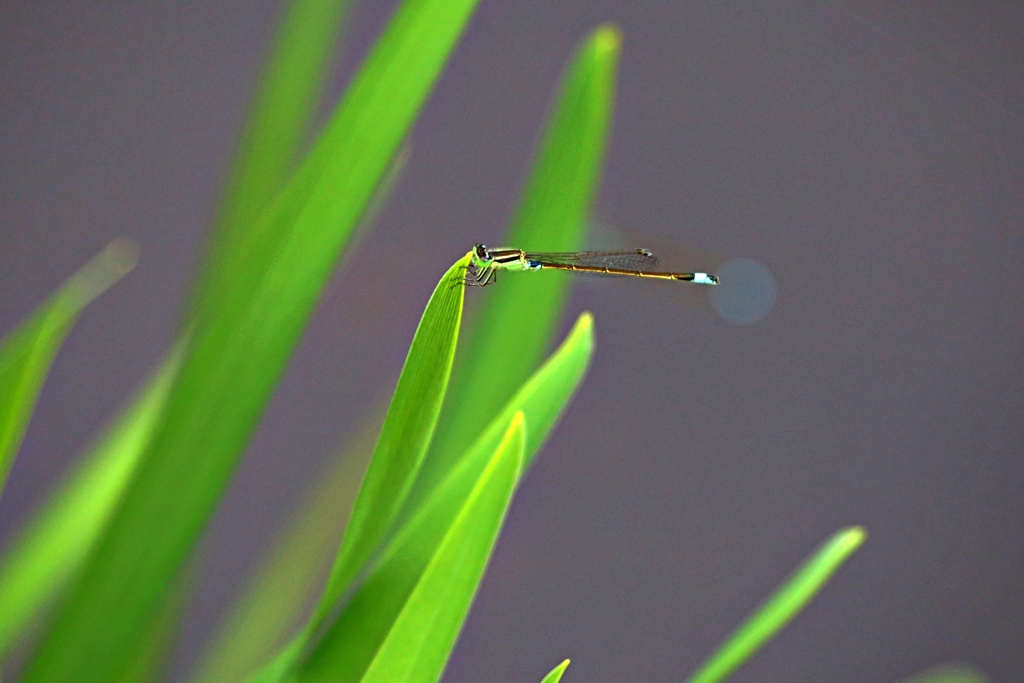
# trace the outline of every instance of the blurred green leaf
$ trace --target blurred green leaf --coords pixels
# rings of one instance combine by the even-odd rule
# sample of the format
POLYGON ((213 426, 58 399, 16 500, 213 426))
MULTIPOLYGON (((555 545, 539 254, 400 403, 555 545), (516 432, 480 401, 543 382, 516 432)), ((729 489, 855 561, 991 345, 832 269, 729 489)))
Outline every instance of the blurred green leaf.
POLYGON ((386 545, 382 556, 396 558, 390 565, 378 564, 335 622, 328 630, 309 657, 308 670, 314 679, 328 671, 339 680, 358 680, 375 656, 411 588, 416 569, 426 566, 445 529, 450 527, 505 434, 516 413, 523 413, 531 427, 525 435, 524 466, 532 461, 578 387, 587 367, 593 348, 592 319, 584 313, 560 348, 523 386, 468 449, 463 443, 464 456, 421 505, 417 506, 386 545), (399 557, 409 573, 395 573, 399 557))
POLYGON ((570 659, 566 659, 545 676, 541 683, 559 683, 565 671, 570 663, 570 659))
MULTIPOLYGON (((0 566, 0 593, 6 596, 0 607, 0 653, 5 652, 15 634, 78 566, 100 530, 139 456, 162 406, 180 358, 173 358, 104 438, 84 459, 83 463, 34 518, 0 566)), ((295 161, 296 153, 313 119, 326 68, 348 0, 294 0, 288 7, 241 140, 221 212, 222 236, 257 219, 273 193, 279 190, 295 161)))
POLYGON ((243 248, 217 237, 190 318, 192 334, 186 356, 153 439, 115 514, 29 663, 25 681, 67 680, 104 681, 119 678, 131 664, 130 657, 159 611, 167 593, 213 511, 339 255, 419 111, 475 5, 475 0, 408 0, 400 8, 358 74, 320 138, 287 187, 245 235, 243 248))
POLYGON ((144 631, 137 647, 129 658, 125 673, 120 680, 125 682, 134 681, 145 683, 164 679, 174 651, 175 638, 178 634, 182 616, 188 603, 189 587, 195 583, 194 564, 175 577, 173 587, 164 598, 164 602, 144 631))
POLYGON ((974 668, 962 663, 950 663, 937 666, 904 680, 900 683, 988 683, 988 679, 974 668))
POLYGON ((787 624, 821 590, 832 575, 865 540, 867 532, 861 527, 849 527, 836 533, 827 541, 753 614, 746 621, 690 679, 691 683, 710 683, 722 680, 748 659, 787 624))
POLYGON ((153 428, 165 404, 172 380, 179 366, 180 354, 172 353, 128 409, 82 459, 76 469, 49 497, 42 507, 36 511, 5 553, 0 566, 0 628, 0 655, 7 653, 17 637, 78 569, 109 516, 152 434, 153 428))
MULTIPOLYGON (((616 72, 621 42, 619 30, 607 24, 597 29, 579 46, 568 67, 542 143, 510 227, 508 246, 540 251, 577 251, 585 247, 591 201, 597 190, 613 110, 616 72)), ((453 459, 463 451, 455 444, 466 434, 476 434, 535 369, 550 348, 560 322, 571 279, 558 274, 504 276, 500 285, 478 292, 482 304, 453 372, 448 411, 442 417, 435 445, 417 489, 426 492, 451 467, 453 459)))
MULTIPOLYGON (((200 681, 239 680, 273 654, 285 641, 305 607, 313 601, 337 553, 337 541, 342 536, 381 425, 381 419, 375 419, 346 447, 340 448, 329 470, 322 476, 307 502, 279 535, 252 578, 246 582, 236 605, 224 619, 217 634, 206 647, 195 678, 200 681)), ((357 233, 363 233, 374 220, 400 176, 409 156, 407 145, 397 154, 365 214, 357 233)))
POLYGON ((49 299, 0 342, 0 495, 34 409, 38 396, 54 358, 67 333, 83 308, 134 267, 137 257, 137 247, 129 242, 117 239, 76 273, 49 299))
POLYGON ((307 137, 314 119, 337 39, 351 4, 350 0, 290 0, 279 25, 265 71, 255 94, 239 141, 218 219, 219 230, 214 234, 225 244, 240 247, 246 243, 244 232, 260 219, 269 199, 280 192, 296 162, 301 145, 307 137))
POLYGON ((337 554, 337 548, 380 429, 380 418, 366 422, 356 437, 333 458, 301 508, 287 524, 269 550, 255 575, 246 581, 237 604, 205 648, 204 657, 193 680, 205 683, 240 680, 274 654, 287 640, 303 611, 316 596, 326 577, 337 554))
POLYGON ((458 481, 450 488, 446 479, 431 500, 444 500, 437 507, 443 508, 455 502, 457 513, 448 519, 432 514, 433 505, 428 502, 424 514, 413 519, 383 555, 376 569, 344 612, 347 633, 364 638, 366 628, 381 636, 373 645, 369 659, 356 667, 347 655, 351 643, 320 652, 327 656, 311 658, 300 671, 299 681, 390 683, 397 681, 435 681, 441 675, 481 579, 522 468, 525 438, 523 412, 516 412, 484 468, 467 491, 458 481))

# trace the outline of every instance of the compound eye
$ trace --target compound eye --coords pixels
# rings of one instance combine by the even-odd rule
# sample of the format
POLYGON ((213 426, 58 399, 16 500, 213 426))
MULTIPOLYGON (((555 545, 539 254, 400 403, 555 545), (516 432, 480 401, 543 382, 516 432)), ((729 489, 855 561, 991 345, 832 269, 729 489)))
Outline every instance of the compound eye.
POLYGON ((485 261, 490 260, 487 250, 486 246, 482 244, 477 244, 475 248, 476 256, 480 259, 485 261))

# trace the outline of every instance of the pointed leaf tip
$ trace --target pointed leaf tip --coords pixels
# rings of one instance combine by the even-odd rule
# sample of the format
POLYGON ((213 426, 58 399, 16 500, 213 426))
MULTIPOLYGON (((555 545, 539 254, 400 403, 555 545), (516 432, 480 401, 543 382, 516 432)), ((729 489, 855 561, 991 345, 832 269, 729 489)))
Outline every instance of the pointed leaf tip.
POLYGON ((119 238, 110 243, 78 271, 69 278, 63 291, 67 301, 72 307, 80 308, 90 303, 136 266, 140 250, 137 242, 127 238, 119 238))
POLYGON ((545 676, 541 683, 559 683, 565 671, 570 663, 570 659, 565 659, 545 676))
POLYGON ((832 541, 837 548, 841 548, 848 552, 857 548, 865 542, 867 538, 867 531, 865 527, 858 525, 854 525, 841 530, 833 536, 832 541))
POLYGON ((689 680, 690 683, 717 683, 725 678, 745 662, 795 617, 816 595, 839 568, 865 540, 866 532, 863 527, 853 526, 840 530, 831 536, 757 609, 746 620, 700 668, 689 680))
POLYGON ((613 24, 607 23, 598 27, 591 36, 596 49, 599 54, 616 53, 620 51, 623 38, 622 32, 613 24))

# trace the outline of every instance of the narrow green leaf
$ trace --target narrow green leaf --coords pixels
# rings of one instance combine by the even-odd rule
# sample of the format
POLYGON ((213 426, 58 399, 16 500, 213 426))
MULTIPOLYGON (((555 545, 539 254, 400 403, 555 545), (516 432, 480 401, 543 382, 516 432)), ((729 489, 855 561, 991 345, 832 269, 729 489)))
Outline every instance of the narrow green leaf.
POLYGON ((559 683, 565 671, 570 663, 570 659, 566 659, 545 676, 541 683, 559 683))
MULTIPOLYGON (((213 241, 197 305, 201 318, 204 311, 217 316, 226 311, 275 305, 253 296, 253 289, 262 286, 272 298, 278 286, 325 278, 396 154, 470 16, 478 0, 404 0, 349 87, 342 102, 292 180, 261 219, 228 236, 237 238, 237 245, 222 235, 213 241)), ((295 326, 316 297, 311 298, 282 321, 281 325, 295 326)))
POLYGON ((351 583, 390 530, 420 468, 435 427, 449 378, 462 312, 465 288, 462 283, 469 254, 452 266, 440 280, 428 302, 414 337, 365 477, 362 483, 328 582, 313 617, 302 632, 255 679, 261 681, 282 680, 298 661, 309 639, 329 613, 334 610, 351 583))
POLYGON ((827 541, 750 617, 689 680, 693 683, 709 683, 722 680, 741 665, 787 624, 820 591, 831 576, 865 540, 867 532, 861 527, 849 527, 836 533, 827 541))
MULTIPOLYGON (((395 681, 432 681, 440 678, 479 586, 494 547, 523 467, 525 423, 520 411, 512 419, 508 431, 459 514, 431 559, 365 676, 364 683, 389 683, 395 681)), ((395 556, 383 559, 386 565, 390 559, 400 566, 404 561, 402 550, 397 548, 395 556)))
POLYGON ((515 412, 522 411, 531 426, 527 438, 524 468, 529 468, 553 428, 568 406, 587 370, 594 346, 593 317, 588 311, 579 316, 565 340, 544 364, 527 380, 479 435, 469 448, 465 449, 469 434, 461 442, 465 452, 454 467, 474 469, 472 463, 478 460, 480 453, 490 453, 502 433, 503 428, 515 412))
POLYGON ((306 160, 280 196, 246 236, 245 258, 224 242, 209 260, 190 320, 193 336, 160 425, 115 514, 29 663, 25 681, 105 681, 119 678, 130 664, 130 659, 213 511, 337 259, 443 67, 475 4, 475 0, 407 0, 398 10, 306 160))
POLYGON ((462 280, 469 258, 469 254, 454 264, 439 282, 425 309, 411 346, 368 469, 362 484, 319 610, 321 615, 333 609, 354 578, 390 530, 420 468, 434 431, 449 379, 463 307, 465 289, 462 280))
POLYGON ((305 682, 318 681, 380 683, 438 680, 442 672, 481 579, 522 468, 525 441, 523 413, 516 412, 485 467, 468 490, 454 496, 445 482, 437 494, 452 501, 459 498, 456 516, 446 520, 428 514, 413 522, 382 557, 375 571, 347 608, 342 619, 348 621, 350 633, 367 627, 381 634, 366 664, 354 669, 347 654, 348 646, 319 651, 326 656, 311 659, 301 671, 298 680, 305 682))
MULTIPOLYGON (((220 213, 221 235, 241 229, 258 219, 270 196, 280 190, 314 118, 327 67, 349 0, 294 0, 288 6, 244 130, 220 213)), ((78 473, 64 485, 27 529, 0 569, 0 593, 6 596, 0 607, 0 653, 5 652, 12 636, 79 564, 85 551, 91 544, 134 463, 165 397, 172 372, 168 365, 101 446, 88 455, 78 473)))
POLYGON ((0 617, 0 655, 5 654, 29 623, 77 571, 108 518, 150 438, 158 417, 163 409, 172 380, 180 364, 180 354, 172 353, 127 410, 84 457, 73 473, 55 490, 18 535, 0 561, 0 617))
POLYGON ((340 681, 358 680, 373 659, 411 588, 410 577, 416 576, 415 568, 425 567, 445 530, 450 527, 494 454, 516 414, 523 413, 531 426, 525 437, 524 468, 533 459, 576 390, 586 370, 593 348, 592 319, 584 313, 561 346, 520 390, 469 448, 452 471, 411 514, 388 542, 381 556, 395 558, 391 564, 378 563, 309 657, 309 671, 328 671, 340 681), (410 572, 396 574, 394 568, 399 560, 410 572))
POLYGON ((298 157, 298 153, 311 128, 337 39, 350 6, 350 0, 293 0, 285 6, 266 67, 255 95, 240 139, 220 210, 217 235, 226 244, 243 245, 245 238, 242 232, 259 219, 270 198, 281 190, 298 157))
MULTIPOLYGON (((285 528, 264 558, 254 576, 247 582, 235 607, 225 618, 218 633, 207 646, 197 671, 196 680, 212 683, 227 680, 240 680, 272 655, 294 629, 300 615, 308 604, 312 603, 337 553, 337 539, 341 538, 381 427, 381 419, 373 419, 350 444, 339 448, 331 469, 323 476, 307 502, 285 528)), ((372 224, 400 176, 409 156, 407 145, 396 156, 365 213, 354 240, 372 224)))
POLYGON ((901 683, 987 683, 988 679, 974 668, 968 665, 960 663, 951 663, 938 666, 903 680, 901 683))
POLYGON ((270 658, 293 631, 300 615, 316 596, 337 554, 337 548, 380 429, 380 418, 361 428, 351 444, 341 449, 302 506, 271 546, 255 575, 246 582, 238 602, 208 646, 197 673, 192 679, 201 683, 216 683, 241 680, 263 662, 270 658))
POLYGON ((138 256, 135 244, 117 239, 76 273, 48 300, 0 342, 0 495, 34 409, 38 396, 54 358, 67 333, 83 308, 133 268, 138 256))
POLYGON ((188 603, 187 599, 190 586, 194 584, 195 578, 193 574, 194 566, 190 566, 189 570, 177 576, 172 590, 165 596, 165 600, 151 623, 147 627, 137 649, 133 652, 126 670, 119 683, 148 683, 166 678, 164 674, 173 654, 175 640, 182 615, 188 603))
MULTIPOLYGON (((622 37, 616 28, 607 24, 597 29, 580 45, 567 68, 544 138, 510 227, 507 245, 537 251, 577 251, 585 247, 591 200, 596 193, 613 110, 616 72, 622 37)), ((570 279, 557 274, 504 277, 499 285, 480 292, 481 308, 466 340, 453 374, 449 405, 442 418, 436 443, 417 488, 426 491, 451 467, 453 459, 463 451, 456 444, 465 434, 476 434, 536 368, 550 348, 562 316, 570 279), (529 312, 530 325, 524 325, 508 316, 509 311, 529 312)))

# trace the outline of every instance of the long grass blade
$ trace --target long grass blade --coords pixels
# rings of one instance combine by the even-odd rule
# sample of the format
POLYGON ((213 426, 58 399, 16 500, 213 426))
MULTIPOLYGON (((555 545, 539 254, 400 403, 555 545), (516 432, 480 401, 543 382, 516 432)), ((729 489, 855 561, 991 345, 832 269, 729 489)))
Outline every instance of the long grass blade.
MULTIPOLYGON (((528 465, 535 457, 582 380, 593 349, 592 321, 589 314, 583 314, 565 341, 544 365, 529 379, 469 447, 463 446, 465 454, 443 481, 404 521, 385 547, 382 556, 400 558, 406 567, 424 567, 445 528, 449 527, 498 446, 515 414, 522 412, 531 428, 526 432, 524 465, 528 465)), ((318 643, 309 658, 309 671, 329 671, 340 680, 357 680, 367 668, 384 640, 410 587, 407 573, 395 574, 382 564, 374 566, 365 582, 318 643)))
MULTIPOLYGON (((541 144, 518 205, 505 243, 513 247, 550 251, 578 251, 584 247, 589 225, 590 206, 597 189, 611 122, 621 35, 615 27, 606 25, 599 28, 580 44, 568 65, 541 144)), ((456 444, 466 434, 478 433, 540 363, 550 349, 560 322, 570 283, 568 278, 508 278, 499 286, 480 293, 480 309, 468 335, 453 372, 449 406, 439 426, 436 443, 417 488, 426 491, 452 466, 452 460, 463 451, 456 444), (509 311, 528 312, 530 324, 525 325, 508 315, 509 311)))
POLYGON ((389 532, 421 466, 434 431, 449 379, 462 313, 465 288, 460 284, 468 261, 468 255, 451 267, 441 279, 427 305, 411 346, 369 466, 361 487, 334 567, 318 611, 320 616, 333 609, 352 581, 389 532))
POLYGON ((745 622, 689 680, 692 683, 710 683, 721 681, 748 659, 787 624, 818 593, 833 574, 866 539, 866 531, 861 527, 849 527, 838 532, 829 539, 754 613, 745 622))
POLYGON ((379 433, 381 420, 377 419, 363 426, 350 444, 340 448, 304 502, 269 548, 258 570, 243 586, 240 598, 208 645, 193 680, 199 683, 219 683, 223 681, 239 681, 268 659, 285 643, 325 580, 337 554, 338 542, 347 521, 379 433))
POLYGON ((112 243, 69 279, 57 292, 0 342, 0 496, 3 491, 9 471, 26 430, 40 392, 53 360, 67 333, 83 308, 133 268, 137 258, 137 248, 127 241, 119 240, 112 243))
POLYGON ((240 257, 244 256, 245 230, 258 221, 270 198, 279 193, 296 164, 302 144, 307 140, 313 124, 335 46, 351 4, 351 0, 292 0, 286 7, 278 28, 265 71, 258 86, 240 138, 220 209, 216 238, 226 245, 236 245, 240 257))
MULTIPOLYGON (((459 481, 449 487, 449 479, 439 487, 434 498, 445 500, 439 507, 454 505, 455 515, 446 518, 429 512, 414 519, 383 555, 375 570, 347 607, 342 620, 350 634, 367 630, 379 635, 358 667, 353 667, 348 642, 339 648, 318 650, 323 656, 311 658, 299 672, 299 682, 363 683, 437 680, 440 676, 483 573, 522 466, 525 439, 523 413, 516 412, 503 435, 468 489, 459 481)), ((356 647, 368 642, 362 637, 356 647)))
POLYGON ((557 666, 545 676, 541 683, 560 683, 562 677, 567 668, 570 663, 570 659, 566 659, 557 666))
POLYGON ((164 406, 174 376, 180 364, 180 354, 171 353, 130 406, 83 457, 73 473, 59 485, 16 537, 0 561, 0 628, 0 656, 6 654, 19 636, 24 636, 30 622, 39 615, 78 570, 111 513, 152 434, 153 429, 164 406))
POLYGON ((194 333, 163 419, 119 507, 35 653, 23 678, 27 681, 67 680, 104 681, 119 678, 131 664, 130 660, 213 511, 337 259, 443 67, 475 4, 472 0, 411 0, 402 5, 368 58, 324 132, 283 193, 252 227, 254 238, 246 238, 246 258, 237 258, 235 248, 219 243, 222 252, 210 258, 189 319, 194 333))
POLYGON ((294 668, 299 665, 310 640, 330 613, 334 611, 353 581, 390 531, 419 471, 434 431, 447 386, 461 319, 465 289, 462 282, 469 257, 468 253, 450 268, 440 280, 427 304, 408 354, 365 477, 362 483, 339 550, 326 585, 313 615, 305 626, 271 662, 255 673, 252 680, 264 683, 288 679, 294 668))

